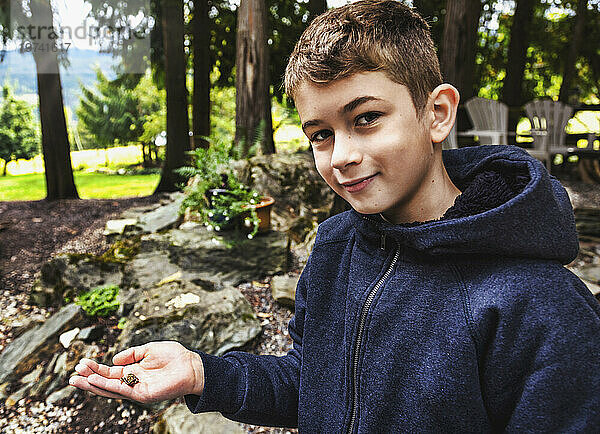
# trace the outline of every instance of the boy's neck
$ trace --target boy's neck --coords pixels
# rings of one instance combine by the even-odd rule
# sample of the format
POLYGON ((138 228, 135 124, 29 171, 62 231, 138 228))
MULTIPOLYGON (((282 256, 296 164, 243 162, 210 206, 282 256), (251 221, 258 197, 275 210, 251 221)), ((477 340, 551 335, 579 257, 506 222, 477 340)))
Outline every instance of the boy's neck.
POLYGON ((386 221, 396 224, 406 223, 421 222, 436 220, 442 217, 447 210, 453 205, 455 200, 462 192, 454 185, 447 172, 441 158, 441 152, 439 152, 430 172, 424 179, 419 190, 407 199, 407 202, 400 207, 397 207, 394 214, 386 213, 381 214, 386 221))

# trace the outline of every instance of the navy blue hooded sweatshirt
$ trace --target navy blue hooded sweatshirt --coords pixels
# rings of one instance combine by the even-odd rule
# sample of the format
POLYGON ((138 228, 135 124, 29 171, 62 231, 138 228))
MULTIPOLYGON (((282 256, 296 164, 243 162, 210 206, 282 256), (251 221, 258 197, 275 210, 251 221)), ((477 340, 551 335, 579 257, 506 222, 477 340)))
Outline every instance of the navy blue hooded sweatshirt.
POLYGON ((581 281, 562 266, 575 258, 578 246, 572 209, 566 192, 539 162, 517 147, 481 146, 445 151, 442 156, 450 178, 462 193, 440 220, 396 225, 351 210, 331 218, 320 225, 315 245, 297 288, 295 315, 288 326, 294 347, 285 357, 259 356, 235 351, 219 357, 201 353, 205 371, 205 388, 202 396, 188 395, 184 399, 192 412, 219 411, 231 419, 259 425, 298 426, 301 433, 358 432, 600 432, 600 305, 581 281))

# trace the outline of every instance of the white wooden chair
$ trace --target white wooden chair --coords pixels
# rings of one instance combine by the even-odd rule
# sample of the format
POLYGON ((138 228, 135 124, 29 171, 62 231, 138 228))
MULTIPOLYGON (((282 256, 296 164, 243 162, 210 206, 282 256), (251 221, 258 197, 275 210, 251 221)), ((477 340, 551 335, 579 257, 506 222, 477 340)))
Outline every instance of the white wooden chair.
POLYGON ((508 106, 502 102, 494 100, 478 97, 473 97, 465 102, 466 110, 474 128, 457 134, 460 136, 478 136, 480 144, 508 144, 507 136, 508 122, 508 106))
POLYGON ((545 162, 548 171, 551 171, 553 158, 555 154, 567 154, 574 151, 574 148, 565 146, 566 133, 565 128, 573 113, 573 108, 563 103, 554 101, 547 99, 542 100, 534 100, 529 102, 524 106, 526 114, 530 121, 531 125, 531 133, 534 139, 533 144, 533 149, 526 149, 532 156, 545 162))

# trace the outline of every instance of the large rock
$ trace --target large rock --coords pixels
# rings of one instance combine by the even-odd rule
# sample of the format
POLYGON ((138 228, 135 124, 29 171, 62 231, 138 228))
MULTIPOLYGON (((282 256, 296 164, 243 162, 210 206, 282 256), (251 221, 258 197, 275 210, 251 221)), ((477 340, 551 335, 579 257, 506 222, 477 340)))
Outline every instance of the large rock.
POLYGON ((88 255, 64 254, 51 259, 41 267, 39 280, 35 284, 30 297, 32 302, 40 306, 58 305, 62 304, 65 295, 72 298, 78 294, 98 286, 113 285, 120 286, 123 276, 121 263, 104 257, 88 255))
MULTIPOLYGON (((254 280, 286 271, 288 266, 288 238, 284 233, 273 231, 259 235, 251 240, 241 241, 232 233, 224 232, 212 232, 203 227, 197 227, 190 230, 175 229, 161 234, 153 234, 141 237, 141 252, 148 254, 137 261, 142 266, 139 281, 140 286, 147 281, 149 265, 146 261, 152 256, 152 252, 168 252, 169 266, 164 259, 160 259, 161 263, 168 271, 160 274, 159 280, 175 272, 174 264, 185 274, 188 281, 197 279, 236 285, 244 281, 254 280)), ((154 268, 155 274, 158 268, 154 268)))
POLYGON ((289 307, 293 308, 295 304, 295 298, 296 288, 299 280, 299 276, 289 275, 284 275, 280 276, 274 276, 271 281, 271 290, 273 298, 280 304, 289 307))
POLYGON ((50 394, 46 399, 46 403, 51 405, 55 405, 63 403, 67 401, 73 396, 77 389, 72 386, 67 386, 50 394))
POLYGON ((267 194, 275 199, 273 214, 274 227, 279 230, 292 232, 294 237, 302 239, 315 221, 320 222, 329 216, 334 197, 334 193, 321 177, 316 170, 312 153, 308 152, 302 152, 293 154, 282 153, 256 156, 250 159, 232 162, 232 167, 241 180, 263 194, 267 194))
POLYGON ((0 355, 0 384, 17 378, 31 371, 42 361, 51 359, 54 353, 62 347, 59 341, 59 337, 62 332, 85 323, 85 318, 80 307, 74 304, 68 304, 42 324, 26 332, 9 344, 0 355))
MULTIPOLYGON (((86 358, 95 359, 100 351, 99 347, 95 345, 87 345, 82 341, 77 341, 73 342, 67 351, 60 353, 54 361, 47 366, 41 379, 34 386, 31 391, 31 395, 43 395, 48 396, 58 390, 65 388, 68 384, 68 376, 74 373, 74 368, 81 358, 86 358)), ((58 401, 58 394, 52 399, 58 401)))
POLYGON ((135 227, 138 222, 138 218, 127 218, 125 219, 120 219, 106 221, 105 228, 103 235, 107 236, 119 236, 124 234, 126 230, 130 228, 135 227))
POLYGON ((183 194, 180 193, 172 196, 172 202, 166 204, 152 211, 142 214, 139 218, 138 225, 143 233, 152 233, 171 228, 179 221, 179 209, 184 198, 183 194))
POLYGON ((123 213, 120 219, 108 221, 105 227, 105 235, 114 236, 140 234, 145 234, 158 232, 175 227, 180 220, 179 210, 184 197, 183 193, 172 193, 166 197, 158 204, 129 209, 123 213))
POLYGON ((277 207, 286 207, 290 206, 300 213, 300 209, 309 210, 330 206, 334 196, 333 192, 318 173, 315 166, 312 152, 301 152, 293 154, 281 153, 257 156, 247 160, 236 161, 232 164, 235 171, 242 180, 256 189, 275 198, 278 203, 277 207))
POLYGON ((158 340, 175 340, 188 347, 219 355, 233 348, 240 347, 258 335, 261 329, 248 302, 237 289, 227 286, 214 293, 214 286, 210 283, 197 282, 197 284, 183 280, 172 280, 144 291, 143 295, 136 304, 117 342, 117 350, 158 340))
POLYGON ((221 414, 217 413, 192 414, 184 404, 178 404, 171 407, 164 412, 153 427, 153 434, 238 434, 242 434, 246 432, 242 424, 224 418, 221 414))

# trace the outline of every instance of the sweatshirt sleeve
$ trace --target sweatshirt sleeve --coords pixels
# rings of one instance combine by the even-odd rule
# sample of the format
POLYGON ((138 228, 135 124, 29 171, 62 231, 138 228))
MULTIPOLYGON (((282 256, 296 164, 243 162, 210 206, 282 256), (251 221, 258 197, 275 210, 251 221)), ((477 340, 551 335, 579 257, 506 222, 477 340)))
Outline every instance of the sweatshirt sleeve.
POLYGON ((259 425, 293 427, 297 426, 300 370, 302 357, 302 341, 305 311, 305 300, 308 277, 309 263, 301 275, 296 291, 295 314, 288 327, 293 343, 293 348, 283 357, 250 354, 242 352, 231 352, 219 357, 196 351, 201 356, 204 368, 205 386, 202 395, 186 395, 184 398, 189 410, 194 413, 214 411, 220 412, 227 418, 241 422, 259 425))
POLYGON ((488 335, 481 336, 480 355, 480 367, 482 394, 493 427, 508 432, 594 432, 600 425, 600 305, 581 281, 569 272, 563 273, 551 273, 543 280, 523 288, 517 293, 509 294, 503 299, 504 305, 488 310, 487 325, 482 331, 488 335))

